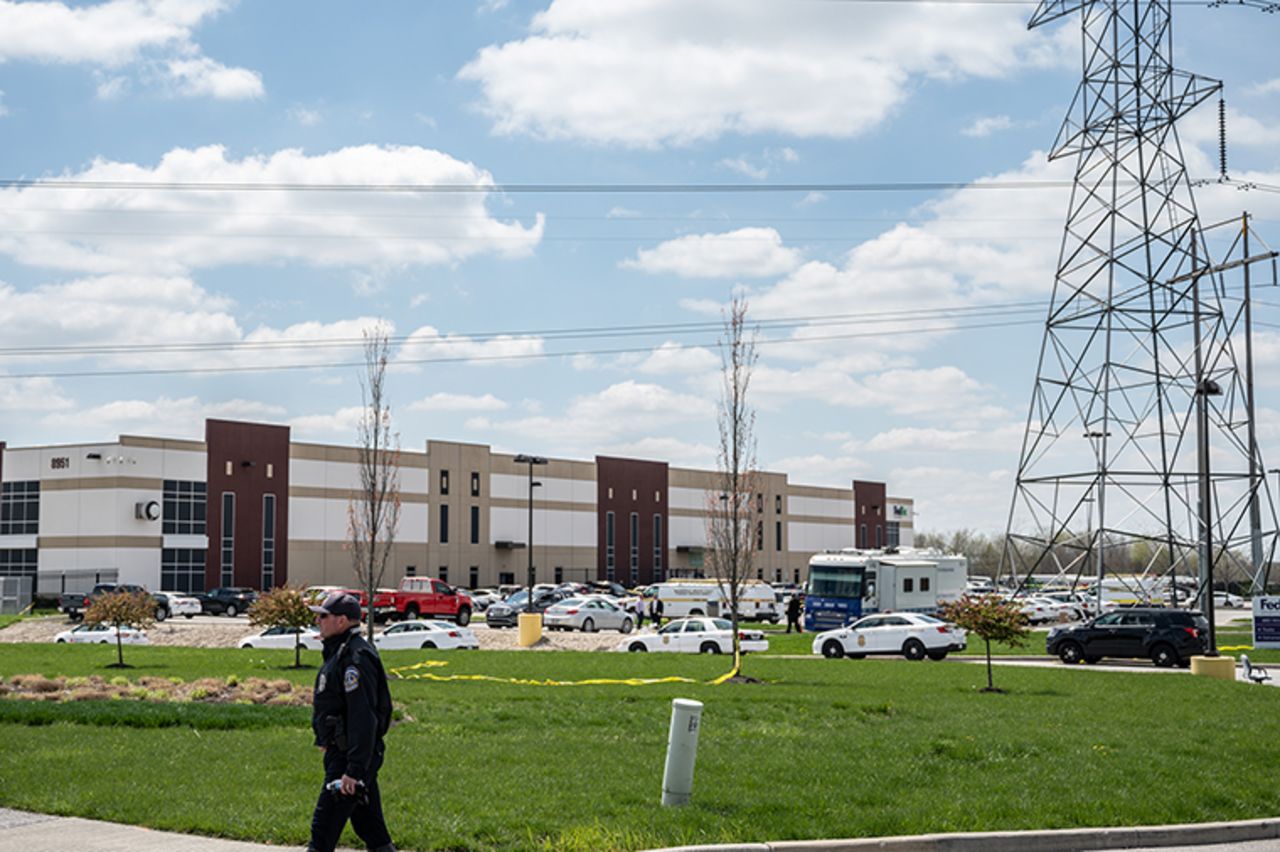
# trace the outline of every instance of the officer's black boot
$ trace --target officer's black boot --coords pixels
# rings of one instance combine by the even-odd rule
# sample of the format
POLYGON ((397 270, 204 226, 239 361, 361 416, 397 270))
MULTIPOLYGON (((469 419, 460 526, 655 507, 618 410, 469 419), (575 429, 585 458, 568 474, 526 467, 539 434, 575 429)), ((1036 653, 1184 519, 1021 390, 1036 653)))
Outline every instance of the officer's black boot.
POLYGON ((393 843, 389 843, 370 850, 370 852, 397 852, 396 848, 393 843))

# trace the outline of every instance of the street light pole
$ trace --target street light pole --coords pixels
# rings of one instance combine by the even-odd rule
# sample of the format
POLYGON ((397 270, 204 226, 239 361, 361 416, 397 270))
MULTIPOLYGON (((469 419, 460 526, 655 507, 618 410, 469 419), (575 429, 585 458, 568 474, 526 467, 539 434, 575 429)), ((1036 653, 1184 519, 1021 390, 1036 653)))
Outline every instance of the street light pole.
POLYGON ((528 464, 528 535, 526 544, 527 554, 527 575, 528 595, 526 607, 526 613, 533 614, 535 576, 533 560, 533 489, 541 485, 533 480, 533 466, 538 465, 547 465, 547 459, 539 456, 520 454, 513 459, 517 464, 528 464))

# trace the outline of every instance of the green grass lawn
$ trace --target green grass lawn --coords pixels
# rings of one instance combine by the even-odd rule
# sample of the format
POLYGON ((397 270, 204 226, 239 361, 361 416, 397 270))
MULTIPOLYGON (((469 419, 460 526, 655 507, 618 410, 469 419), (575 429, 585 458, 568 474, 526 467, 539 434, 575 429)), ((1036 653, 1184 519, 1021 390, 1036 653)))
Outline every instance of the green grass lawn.
MULTIPOLYGON (((392 681, 393 694, 410 718, 390 731, 383 780, 386 810, 397 844, 406 849, 627 849, 661 845, 958 831, 1187 822, 1275 816, 1280 807, 1269 750, 1257 745, 1280 738, 1279 690, 1178 675, 1105 673, 1082 668, 998 668, 995 680, 1008 694, 982 694, 983 667, 957 664, 749 657, 746 671, 765 683, 705 685, 727 667, 725 657, 557 652, 387 652, 388 667, 434 658, 450 662, 432 673, 567 680, 682 675, 700 682, 657 686, 536 687, 484 682, 392 681), (705 702, 692 805, 674 811, 658 808, 670 703, 677 696, 705 702)), ((0 805, 284 844, 303 845, 321 770, 304 718, 296 708, 247 708, 135 714, 66 705, 0 709, 0 805)), ((150 648, 127 648, 128 677, 283 677, 307 684, 316 670, 290 670, 291 652, 150 648)), ((11 646, 0 656, 0 674, 113 675, 111 647, 11 646)))

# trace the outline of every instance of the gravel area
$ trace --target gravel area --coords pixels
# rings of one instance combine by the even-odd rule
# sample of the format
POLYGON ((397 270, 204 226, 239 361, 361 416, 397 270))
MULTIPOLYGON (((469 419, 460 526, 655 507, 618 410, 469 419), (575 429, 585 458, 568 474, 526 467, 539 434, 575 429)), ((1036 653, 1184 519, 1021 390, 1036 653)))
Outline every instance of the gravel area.
MULTIPOLYGON (((235 647, 240 639, 257 631, 244 617, 198 616, 192 619, 178 618, 155 624, 146 633, 152 645, 198 647, 235 647)), ((622 634, 611 632, 588 634, 577 632, 544 632, 544 638, 530 650, 575 650, 579 651, 612 650, 623 638, 622 634)), ((0 642, 53 642, 54 635, 75 625, 63 616, 50 616, 42 618, 25 619, 0 630, 0 642)), ((490 629, 482 621, 471 624, 484 650, 524 650, 517 647, 518 629, 490 629)))

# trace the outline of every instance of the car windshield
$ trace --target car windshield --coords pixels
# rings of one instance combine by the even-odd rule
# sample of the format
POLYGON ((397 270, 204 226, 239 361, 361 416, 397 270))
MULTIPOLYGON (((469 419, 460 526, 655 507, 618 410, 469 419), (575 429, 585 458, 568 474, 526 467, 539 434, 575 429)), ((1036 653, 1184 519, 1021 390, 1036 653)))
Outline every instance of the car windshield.
POLYGON ((664 634, 679 633, 683 628, 684 623, 678 621, 676 622, 672 622, 660 629, 659 633, 664 634))
POLYGON ((528 596, 528 592, 523 590, 512 594, 503 603, 513 608, 519 606, 523 606, 528 596))

